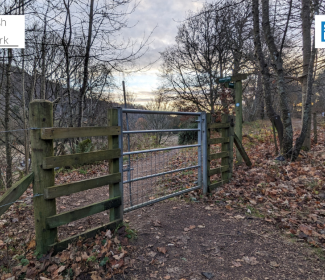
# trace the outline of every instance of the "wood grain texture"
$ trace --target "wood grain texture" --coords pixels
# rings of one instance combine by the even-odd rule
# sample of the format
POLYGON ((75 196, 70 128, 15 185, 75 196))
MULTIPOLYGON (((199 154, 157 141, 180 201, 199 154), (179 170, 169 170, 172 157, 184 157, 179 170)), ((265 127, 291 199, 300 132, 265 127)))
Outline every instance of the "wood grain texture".
MULTIPOLYGON (((118 109, 109 109, 108 112, 108 126, 117 126, 118 124, 118 109)), ((123 208, 124 207, 121 206, 110 209, 110 220, 111 220, 123 219, 123 208)), ((123 196, 121 195, 120 184, 118 183, 111 183, 109 189, 109 197, 113 198, 116 197, 123 196)), ((119 158, 114 158, 116 159, 111 159, 109 162, 109 170, 110 174, 121 172, 119 169, 119 158)), ((115 149, 119 148, 119 136, 115 136, 111 135, 113 136, 108 136, 108 148, 111 149, 115 149)))
POLYGON ((1 196, 0 201, 0 216, 12 205, 5 205, 15 201, 25 192, 34 179, 34 173, 32 172, 26 176, 21 179, 21 180, 17 182, 1 196))
MULTIPOLYGON (((223 166, 212 169, 209 170, 209 176, 214 176, 212 175, 223 173, 228 171, 229 170, 229 166, 227 165, 228 166, 223 166)), ((228 181, 226 180, 228 179, 224 180, 222 181, 228 181)))
POLYGON ((69 244, 80 239, 81 238, 85 238, 83 239, 94 237, 99 233, 102 231, 110 230, 114 231, 122 222, 122 219, 119 219, 106 224, 86 231, 82 233, 68 238, 56 243, 52 243, 52 244, 48 246, 48 250, 49 250, 53 249, 54 253, 54 254, 67 248, 69 244))
MULTIPOLYGON (((43 170, 42 166, 44 157, 49 157, 53 156, 53 140, 41 140, 41 133, 40 129, 30 130, 32 165, 32 169, 34 173, 34 179, 33 190, 34 194, 43 194, 45 189, 54 185, 54 169, 43 170)), ((57 229, 48 229, 46 223, 46 218, 56 214, 56 203, 55 199, 45 200, 43 196, 33 198, 35 224, 36 242, 36 251, 40 253, 46 253, 48 249, 48 245, 53 244, 57 239, 57 229)), ((30 127, 35 127, 40 128, 53 126, 53 106, 52 102, 43 100, 33 100, 29 106, 29 117, 30 127)))
POLYGON ((42 169, 50 169, 56 167, 72 166, 85 164, 92 163, 97 161, 108 160, 116 158, 119 158, 121 154, 121 150, 119 149, 113 149, 111 150, 104 150, 92 152, 76 154, 60 156, 56 156, 48 157, 44 158, 42 167, 44 168, 42 169))
POLYGON ((212 138, 208 140, 208 143, 209 145, 216 144, 228 143, 229 141, 229 137, 225 137, 227 138, 212 138))
POLYGON ((226 182, 220 181, 213 183, 209 185, 209 192, 210 192, 216 189, 224 184, 226 182))
POLYGON ((102 136, 115 135, 119 135, 121 132, 121 128, 118 126, 113 126, 109 127, 79 127, 57 128, 42 128, 41 131, 41 135, 42 139, 59 139, 66 138, 85 137, 102 136))
POLYGON ((220 152, 218 153, 210 154, 209 157, 210 160, 213 160, 222 158, 229 157, 229 152, 220 152))
POLYGON ((44 198, 47 199, 51 199, 62 196, 70 195, 70 194, 82 191, 107 185, 114 183, 117 183, 121 181, 121 173, 116 173, 114 174, 108 175, 94 178, 75 182, 60 185, 52 186, 44 190, 44 198))
POLYGON ((208 128, 212 129, 221 128, 229 128, 230 124, 228 123, 210 123, 209 125, 208 123, 208 128))
POLYGON ((120 196, 115 198, 111 198, 107 200, 96 203, 83 207, 70 211, 58 214, 47 218, 47 224, 49 228, 55 228, 62 225, 67 224, 74 221, 90 216, 117 206, 121 205, 122 201, 120 196))
POLYGON ((252 166, 252 164, 241 142, 236 134, 234 134, 234 142, 237 148, 245 162, 247 166, 252 166))

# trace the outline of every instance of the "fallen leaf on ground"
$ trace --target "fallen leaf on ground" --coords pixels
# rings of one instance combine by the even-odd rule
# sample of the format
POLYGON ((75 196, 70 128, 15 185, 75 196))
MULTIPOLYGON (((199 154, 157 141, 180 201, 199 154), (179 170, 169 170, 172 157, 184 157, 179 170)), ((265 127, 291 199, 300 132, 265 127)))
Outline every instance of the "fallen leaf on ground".
POLYGON ((235 267, 241 267, 242 265, 242 264, 238 262, 232 261, 232 265, 235 267))
POLYGON ((251 265, 255 265, 259 263, 256 259, 257 258, 253 257, 244 256, 243 258, 244 262, 245 262, 251 265))
POLYGON ((279 267, 279 263, 278 265, 275 261, 271 261, 270 264, 272 267, 279 267))
POLYGON ((160 252, 164 254, 166 254, 167 250, 165 247, 157 247, 158 252, 160 252))

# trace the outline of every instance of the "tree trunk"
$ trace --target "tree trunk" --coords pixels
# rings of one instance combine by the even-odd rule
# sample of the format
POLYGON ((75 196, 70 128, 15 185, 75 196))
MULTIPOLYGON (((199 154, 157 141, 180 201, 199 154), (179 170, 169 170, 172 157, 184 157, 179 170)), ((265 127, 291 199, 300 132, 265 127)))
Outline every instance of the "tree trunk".
POLYGON ((93 16, 94 0, 91 0, 90 7, 89 22, 88 33, 88 37, 85 56, 84 65, 83 83, 80 91, 79 110, 79 117, 78 126, 81 127, 82 125, 83 114, 84 106, 84 101, 87 88, 89 72, 88 74, 88 68, 89 62, 90 52, 92 41, 92 36, 93 20, 93 16))
MULTIPOLYGON (((302 128, 300 136, 296 139, 296 142, 293 150, 292 157, 292 161, 295 161, 299 155, 300 151, 303 146, 305 139, 305 137, 307 137, 308 130, 308 126, 310 126, 311 122, 311 112, 312 104, 311 106, 312 93, 313 77, 314 69, 314 65, 316 54, 315 41, 315 37, 313 40, 313 45, 310 57, 309 66, 308 64, 307 85, 307 90, 306 101, 304 105, 303 103, 304 109, 304 111, 302 123, 302 128)), ((318 14, 318 0, 315 0, 315 14, 318 14)), ((310 130, 309 133, 310 135, 310 130)))
POLYGON ((273 108, 272 103, 271 92, 270 73, 262 50, 262 46, 260 37, 259 22, 259 5, 258 0, 253 0, 252 8, 253 16, 254 32, 254 36, 255 56, 257 57, 259 69, 261 73, 261 76, 264 94, 266 113, 271 122, 275 127, 277 131, 280 144, 281 150, 283 146, 283 125, 280 116, 276 114, 273 108))
MULTIPOLYGON (((307 94, 307 79, 308 71, 311 55, 311 33, 310 29, 311 25, 310 14, 311 10, 310 9, 310 0, 301 0, 302 7, 301 8, 302 28, 303 50, 303 67, 302 88, 302 125, 303 127, 304 117, 303 119, 304 113, 307 94)), ((308 125, 304 142, 303 147, 306 150, 310 150, 311 144, 310 132, 311 130, 311 109, 309 113, 309 118, 308 125)))
MULTIPOLYGON (((8 48, 8 62, 6 72, 6 81, 5 102, 5 131, 9 131, 10 129, 10 120, 9 116, 10 106, 11 84, 11 74, 12 68, 11 70, 12 58, 12 49, 8 48)), ((11 144, 10 133, 8 132, 6 133, 5 134, 5 138, 6 160, 6 187, 7 189, 11 187, 12 185, 12 163, 11 144)))
POLYGON ((290 157, 290 154, 292 150, 293 133, 290 113, 288 105, 288 99, 287 94, 284 87, 285 83, 284 77, 283 62, 281 54, 277 49, 275 43, 274 38, 271 31, 269 17, 269 0, 262 0, 262 17, 263 21, 262 24, 265 38, 269 51, 272 55, 271 56, 274 67, 277 77, 277 88, 280 98, 280 106, 282 114, 283 123, 284 127, 283 136, 282 153, 286 158, 290 157))

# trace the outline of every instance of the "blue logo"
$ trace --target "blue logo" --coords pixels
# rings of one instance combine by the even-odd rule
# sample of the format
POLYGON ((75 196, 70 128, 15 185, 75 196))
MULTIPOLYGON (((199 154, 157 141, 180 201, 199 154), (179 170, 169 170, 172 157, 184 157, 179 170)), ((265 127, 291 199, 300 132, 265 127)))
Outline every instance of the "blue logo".
POLYGON ((325 42, 325 22, 323 22, 325 21, 321 22, 321 41, 324 42, 325 42))

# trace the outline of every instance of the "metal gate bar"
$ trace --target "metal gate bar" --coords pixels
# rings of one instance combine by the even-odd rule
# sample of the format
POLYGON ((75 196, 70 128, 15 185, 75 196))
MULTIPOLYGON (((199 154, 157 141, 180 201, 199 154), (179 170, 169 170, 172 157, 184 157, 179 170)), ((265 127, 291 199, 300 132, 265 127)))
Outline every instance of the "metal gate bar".
POLYGON ((197 186, 195 187, 180 191, 155 199, 142 203, 139 204, 134 206, 129 207, 125 209, 124 208, 124 212, 128 212, 139 208, 153 204, 164 200, 170 198, 186 193, 200 188, 200 186, 197 186))
POLYGON ((199 144, 196 144, 192 145, 188 145, 176 146, 164 148, 153 149, 147 150, 143 150, 128 152, 123 153, 123 155, 128 155, 144 153, 154 152, 170 150, 181 149, 189 148, 194 147, 200 147, 200 145, 199 144))
POLYGON ((184 168, 172 170, 173 171, 168 171, 151 175, 146 176, 142 177, 139 177, 131 180, 125 181, 122 182, 125 183, 133 182, 137 181, 147 179, 164 175, 182 171, 191 169, 198 168, 201 166, 199 165, 195 165, 197 166, 192 166, 184 168))

